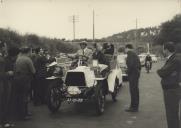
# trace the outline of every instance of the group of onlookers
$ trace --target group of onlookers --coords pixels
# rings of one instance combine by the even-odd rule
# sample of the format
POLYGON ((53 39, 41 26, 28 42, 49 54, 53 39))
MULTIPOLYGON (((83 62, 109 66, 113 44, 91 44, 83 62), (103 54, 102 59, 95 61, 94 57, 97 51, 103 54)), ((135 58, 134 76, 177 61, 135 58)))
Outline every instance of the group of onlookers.
POLYGON ((47 58, 46 54, 47 52, 40 48, 38 48, 34 49, 32 54, 32 49, 28 47, 24 47, 20 48, 14 47, 7 48, 6 43, 4 43, 0 41, 0 127, 11 127, 15 125, 11 122, 18 119, 25 120, 30 119, 32 115, 28 110, 28 103, 30 99, 31 98, 34 102, 35 105, 39 105, 47 103, 46 102, 46 96, 47 86, 46 81, 47 73, 46 64, 47 64, 51 61, 50 58, 51 57, 47 58))
MULTIPOLYGON (((12 122, 17 119, 21 119, 25 120, 30 119, 32 115, 28 109, 28 104, 29 100, 33 100, 35 106, 43 104, 46 104, 47 100, 47 93, 48 85, 46 79, 48 75, 47 69, 47 65, 56 59, 51 58, 47 51, 40 48, 32 49, 28 47, 16 48, 18 47, 9 47, 8 49, 6 43, 0 41, 0 98, 0 126, 7 127, 15 126, 12 122)), ((94 50, 87 48, 87 43, 83 41, 80 44, 81 49, 77 51, 77 54, 72 58, 82 55, 87 60, 91 57, 95 59, 98 59, 99 63, 108 64, 103 54, 112 54, 113 56, 114 50, 114 46, 106 43, 102 46, 98 44, 94 44, 93 48, 94 50)))

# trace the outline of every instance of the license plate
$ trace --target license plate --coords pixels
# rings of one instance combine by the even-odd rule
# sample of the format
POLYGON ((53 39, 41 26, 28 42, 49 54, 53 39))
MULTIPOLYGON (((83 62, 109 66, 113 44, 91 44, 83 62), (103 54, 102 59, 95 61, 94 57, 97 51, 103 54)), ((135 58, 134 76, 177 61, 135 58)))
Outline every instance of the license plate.
POLYGON ((69 98, 66 100, 69 102, 74 102, 72 103, 79 102, 79 103, 83 102, 83 99, 79 98, 75 99, 69 98))

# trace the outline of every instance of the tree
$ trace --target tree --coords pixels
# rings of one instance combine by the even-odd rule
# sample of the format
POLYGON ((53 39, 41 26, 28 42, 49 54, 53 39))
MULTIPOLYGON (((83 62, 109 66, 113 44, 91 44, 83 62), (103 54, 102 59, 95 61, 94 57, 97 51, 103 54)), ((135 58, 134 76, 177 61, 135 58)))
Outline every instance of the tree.
POLYGON ((164 22, 161 26, 160 32, 158 36, 157 41, 160 44, 165 44, 163 43, 168 42, 170 41, 176 43, 181 43, 181 15, 177 15, 170 21, 164 22))
POLYGON ((31 47, 39 47, 43 45, 41 43, 38 36, 34 34, 29 34, 31 35, 26 35, 25 39, 26 37, 25 41, 26 39, 26 45, 30 46, 31 47))

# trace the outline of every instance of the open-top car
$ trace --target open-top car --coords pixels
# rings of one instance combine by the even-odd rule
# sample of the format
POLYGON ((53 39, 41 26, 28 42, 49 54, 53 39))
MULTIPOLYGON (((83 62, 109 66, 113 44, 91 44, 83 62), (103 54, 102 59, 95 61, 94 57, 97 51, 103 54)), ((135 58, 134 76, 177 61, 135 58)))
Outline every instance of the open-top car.
POLYGON ((92 60, 92 64, 88 66, 88 65, 83 64, 82 60, 79 58, 78 64, 76 68, 67 71, 64 77, 62 78, 63 82, 58 83, 56 82, 52 82, 49 89, 48 103, 48 107, 51 112, 57 112, 60 106, 63 101, 74 102, 81 102, 89 100, 93 100, 95 104, 96 109, 96 113, 99 115, 103 113, 105 109, 105 99, 106 95, 110 94, 112 97, 113 101, 116 101, 116 98, 118 91, 122 84, 122 73, 121 69, 117 66, 117 62, 114 56, 111 60, 111 65, 115 64, 115 66, 110 68, 108 65, 100 64, 99 64, 97 60, 92 60))

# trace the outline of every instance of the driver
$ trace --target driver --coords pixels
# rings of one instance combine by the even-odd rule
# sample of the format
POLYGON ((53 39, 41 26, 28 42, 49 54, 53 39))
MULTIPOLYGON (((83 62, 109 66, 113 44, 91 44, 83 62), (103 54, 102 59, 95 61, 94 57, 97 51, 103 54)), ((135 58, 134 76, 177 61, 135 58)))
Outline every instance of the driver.
POLYGON ((83 63, 89 62, 90 58, 91 60, 92 54, 92 50, 88 48, 87 47, 87 42, 86 41, 82 41, 80 44, 79 42, 80 48, 77 52, 76 55, 72 56, 70 56, 68 55, 69 58, 76 59, 82 59, 83 63))
POLYGON ((152 58, 149 53, 148 53, 146 57, 145 58, 145 65, 146 67, 146 63, 149 62, 150 64, 150 69, 152 69, 152 58))
POLYGON ((92 55, 92 50, 88 48, 87 47, 87 42, 86 41, 82 41, 80 44, 80 48, 82 48, 78 50, 75 57, 83 57, 81 58, 85 61, 88 61, 88 58, 89 60, 92 55))

